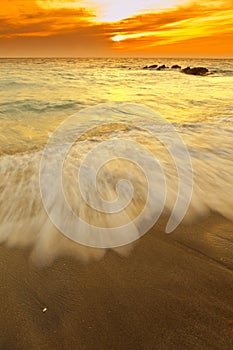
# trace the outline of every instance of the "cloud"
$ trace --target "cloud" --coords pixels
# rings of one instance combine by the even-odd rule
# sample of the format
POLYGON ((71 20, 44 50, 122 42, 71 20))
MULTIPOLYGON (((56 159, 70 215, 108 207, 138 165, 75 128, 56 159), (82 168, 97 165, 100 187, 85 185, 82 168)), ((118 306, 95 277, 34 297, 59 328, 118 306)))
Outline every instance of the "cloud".
MULTIPOLYGON (((25 47, 25 52, 30 52, 30 48, 40 45, 42 55, 53 55, 52 51, 59 55, 118 55, 127 54, 138 55, 151 53, 162 54, 185 53, 185 46, 187 52, 195 52, 200 54, 208 52, 218 55, 221 47, 221 54, 233 55, 231 51, 233 32, 232 26, 233 10, 233 1, 217 0, 205 0, 200 3, 188 1, 184 4, 171 8, 161 9, 150 9, 146 12, 137 14, 115 22, 97 22, 94 7, 84 7, 85 1, 75 1, 21 1, 13 0, 9 10, 9 1, 3 0, 0 12, 1 28, 0 26, 1 55, 5 52, 18 51, 19 43, 25 47), (221 43, 220 37, 224 38, 221 43), (43 6, 38 6, 43 2, 43 6)), ((95 3, 97 8, 102 0, 95 3)))
POLYGON ((233 36, 232 26, 233 10, 229 3, 218 1, 212 1, 211 4, 207 1, 200 4, 195 3, 191 3, 161 12, 157 13, 156 12, 137 15, 109 25, 107 29, 109 35, 113 34, 111 38, 115 41, 113 48, 118 53, 140 54, 157 53, 172 55, 177 52, 184 55, 189 53, 191 48, 192 54, 203 54, 208 55, 208 51, 218 56, 226 54, 231 56, 233 52, 231 43, 233 36), (221 36, 226 39, 221 42, 219 39, 221 36), (217 46, 213 43, 215 38, 217 46), (195 51, 193 49, 195 42, 195 51))
POLYGON ((1 26, 0 29, 0 37, 2 38, 6 37, 11 38, 21 36, 42 36, 55 35, 60 33, 76 31, 78 28, 87 27, 91 24, 94 14, 84 8, 68 9, 54 9, 46 10, 38 7, 36 3, 31 2, 31 7, 27 7, 27 11, 17 7, 19 2, 20 1, 15 0, 11 3, 16 3, 16 7, 13 6, 12 15, 10 15, 11 11, 4 11, 4 5, 0 11, 1 26))

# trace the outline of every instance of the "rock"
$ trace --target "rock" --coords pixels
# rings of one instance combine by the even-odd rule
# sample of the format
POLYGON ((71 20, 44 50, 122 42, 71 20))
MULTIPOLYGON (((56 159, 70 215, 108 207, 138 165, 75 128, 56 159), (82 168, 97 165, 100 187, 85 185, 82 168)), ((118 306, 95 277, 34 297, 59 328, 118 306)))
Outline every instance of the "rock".
POLYGON ((143 69, 148 69, 148 66, 144 66, 143 69))
POLYGON ((186 74, 197 75, 201 75, 201 76, 205 75, 209 72, 207 68, 203 67, 196 67, 192 68, 188 67, 182 70, 182 72, 186 74))
POLYGON ((162 65, 158 67, 157 70, 162 70, 168 68, 170 68, 165 66, 166 65, 162 65))
POLYGON ((158 67, 159 66, 155 64, 148 67, 150 69, 154 69, 158 67))
POLYGON ((176 64, 177 65, 174 65, 170 68, 173 69, 181 69, 181 66, 180 66, 176 64))

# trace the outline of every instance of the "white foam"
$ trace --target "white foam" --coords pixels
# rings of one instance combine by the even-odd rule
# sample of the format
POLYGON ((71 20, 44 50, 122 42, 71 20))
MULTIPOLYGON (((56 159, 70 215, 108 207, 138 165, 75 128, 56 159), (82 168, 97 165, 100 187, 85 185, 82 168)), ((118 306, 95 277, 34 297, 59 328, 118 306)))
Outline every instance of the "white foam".
MULTIPOLYGON (((120 159, 116 159, 106 164, 99 172, 97 183, 99 197, 106 202, 116 200, 117 196, 116 185, 119 180, 125 179, 130 182, 134 189, 133 198, 120 212, 113 213, 105 213, 92 209, 91 204, 96 205, 96 193, 90 190, 89 182, 93 177, 92 168, 90 162, 85 174, 86 178, 83 184, 82 191, 89 200, 89 205, 84 201, 78 187, 77 174, 85 156, 96 145, 113 137, 119 140, 133 140, 140 145, 143 144, 159 161, 166 177, 167 189, 164 210, 168 215, 172 212, 177 198, 177 188, 178 184, 177 171, 173 160, 165 147, 149 133, 141 129, 141 123, 134 125, 130 124, 117 130, 115 125, 108 127, 108 132, 101 132, 101 124, 91 136, 86 135, 85 139, 74 144, 65 160, 63 171, 63 186, 67 201, 76 215, 95 226, 107 228, 118 227, 134 220, 144 208, 147 198, 148 182, 142 170, 134 163, 120 159)), ((107 249, 98 249, 85 246, 72 241, 66 237, 53 225, 42 204, 39 182, 39 175, 42 152, 30 153, 0 157, 0 223, 0 242, 12 246, 22 247, 31 246, 34 259, 42 263, 49 262, 60 255, 68 254, 85 261, 92 259, 100 259, 107 249)), ((184 222, 189 222, 212 211, 216 212, 233 221, 233 204, 232 200, 233 168, 232 156, 233 152, 232 135, 231 130, 211 125, 199 125, 197 129, 189 125, 177 127, 177 131, 183 138, 190 152, 194 175, 194 185, 192 197, 184 222)), ((58 194, 51 195, 54 184, 48 181, 47 193, 51 207, 51 212, 56 209, 57 221, 61 220, 69 231, 77 229, 73 221, 64 216, 64 198, 58 194)), ((182 159, 182 153, 178 148, 173 136, 161 123, 154 125, 168 141, 178 158, 182 159)), ((96 164, 101 164, 106 157, 111 158, 118 150, 110 147, 96 154, 94 159, 96 164)), ((154 194, 156 203, 161 203, 163 198, 161 173, 155 176, 156 190, 154 194)), ((55 146, 49 150, 48 160, 55 170, 59 153, 55 146)), ((137 147, 133 149, 128 148, 124 145, 121 150, 129 159, 131 154, 136 154, 140 157, 137 147)), ((147 211, 145 215, 137 225, 141 225, 150 220, 150 215, 155 215, 156 209, 151 207, 151 211, 147 211)), ((125 191, 120 193, 122 203, 128 203, 130 194, 126 184, 125 191)), ((124 254, 132 247, 128 246, 114 249, 119 253, 124 254)), ((185 202, 185 182, 182 195, 185 202)), ((88 236, 91 232, 82 232, 83 236, 88 236)), ((83 230, 83 226, 79 226, 78 230, 83 230)), ((183 172, 187 171, 184 164, 183 172)), ((127 233, 134 235, 133 231, 127 233)), ((153 164, 148 163, 150 168, 153 164)), ((187 177, 187 187, 189 181, 187 177)))

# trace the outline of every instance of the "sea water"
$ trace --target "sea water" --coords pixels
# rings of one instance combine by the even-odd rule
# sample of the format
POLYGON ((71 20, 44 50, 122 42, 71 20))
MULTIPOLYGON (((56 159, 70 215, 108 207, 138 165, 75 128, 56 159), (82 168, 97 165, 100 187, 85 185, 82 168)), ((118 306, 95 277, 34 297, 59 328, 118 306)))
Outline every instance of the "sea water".
POLYGON ((80 258, 99 257, 104 254, 104 248, 118 249, 117 247, 134 241, 151 227, 163 211, 171 218, 170 226, 175 228, 181 221, 189 223, 211 212, 216 212, 232 221, 233 217, 232 185, 233 181, 233 89, 233 60, 195 59, 82 59, 69 58, 65 59, 39 58, 35 59, 0 59, 0 85, 1 89, 0 110, 0 136, 0 241, 11 246, 31 246, 36 256, 54 257, 64 250, 72 251, 80 258), (212 74, 204 76, 187 75, 177 70, 168 69, 161 71, 141 69, 149 64, 165 64, 170 67, 174 64, 185 66, 206 66, 212 74), (115 240, 116 234, 128 236, 126 240, 115 240), (100 232, 103 227, 106 232, 104 240, 100 232), (118 227, 127 227, 121 234, 118 227), (111 231, 115 227, 118 231, 111 236, 111 231), (58 185, 62 181, 62 192, 58 185))

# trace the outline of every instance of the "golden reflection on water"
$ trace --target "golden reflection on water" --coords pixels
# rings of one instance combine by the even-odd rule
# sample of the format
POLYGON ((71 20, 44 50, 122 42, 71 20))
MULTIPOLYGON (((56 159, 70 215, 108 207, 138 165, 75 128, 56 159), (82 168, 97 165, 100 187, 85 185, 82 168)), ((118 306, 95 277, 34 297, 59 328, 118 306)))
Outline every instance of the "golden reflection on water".
MULTIPOLYGON (((32 61, 21 61, 16 64, 11 62, 5 68, 5 80, 14 84, 2 89, 2 97, 3 107, 1 111, 0 138, 0 154, 40 148, 46 143, 50 135, 63 120, 82 109, 104 102, 121 101, 141 104, 151 108, 169 121, 177 124, 192 123, 224 123, 232 127, 226 120, 232 118, 232 103, 233 99, 232 76, 215 74, 204 77, 189 76, 176 71, 150 71, 141 69, 147 61, 128 60, 124 61, 118 60, 107 60, 97 61, 91 60, 75 61, 71 64, 63 60, 51 61, 47 60, 42 64, 36 64, 32 61)), ((222 68, 224 61, 206 60, 205 65, 212 65, 216 68, 222 68)), ((164 63, 171 66, 169 59, 157 60, 151 59, 149 63, 164 63)), ((176 59, 171 62, 183 65, 191 64, 189 60, 180 62, 176 59)), ((200 142, 205 148, 208 144, 208 136, 200 142)), ((107 115, 104 122, 108 122, 107 115)), ((228 64, 230 68, 230 60, 228 64)))

